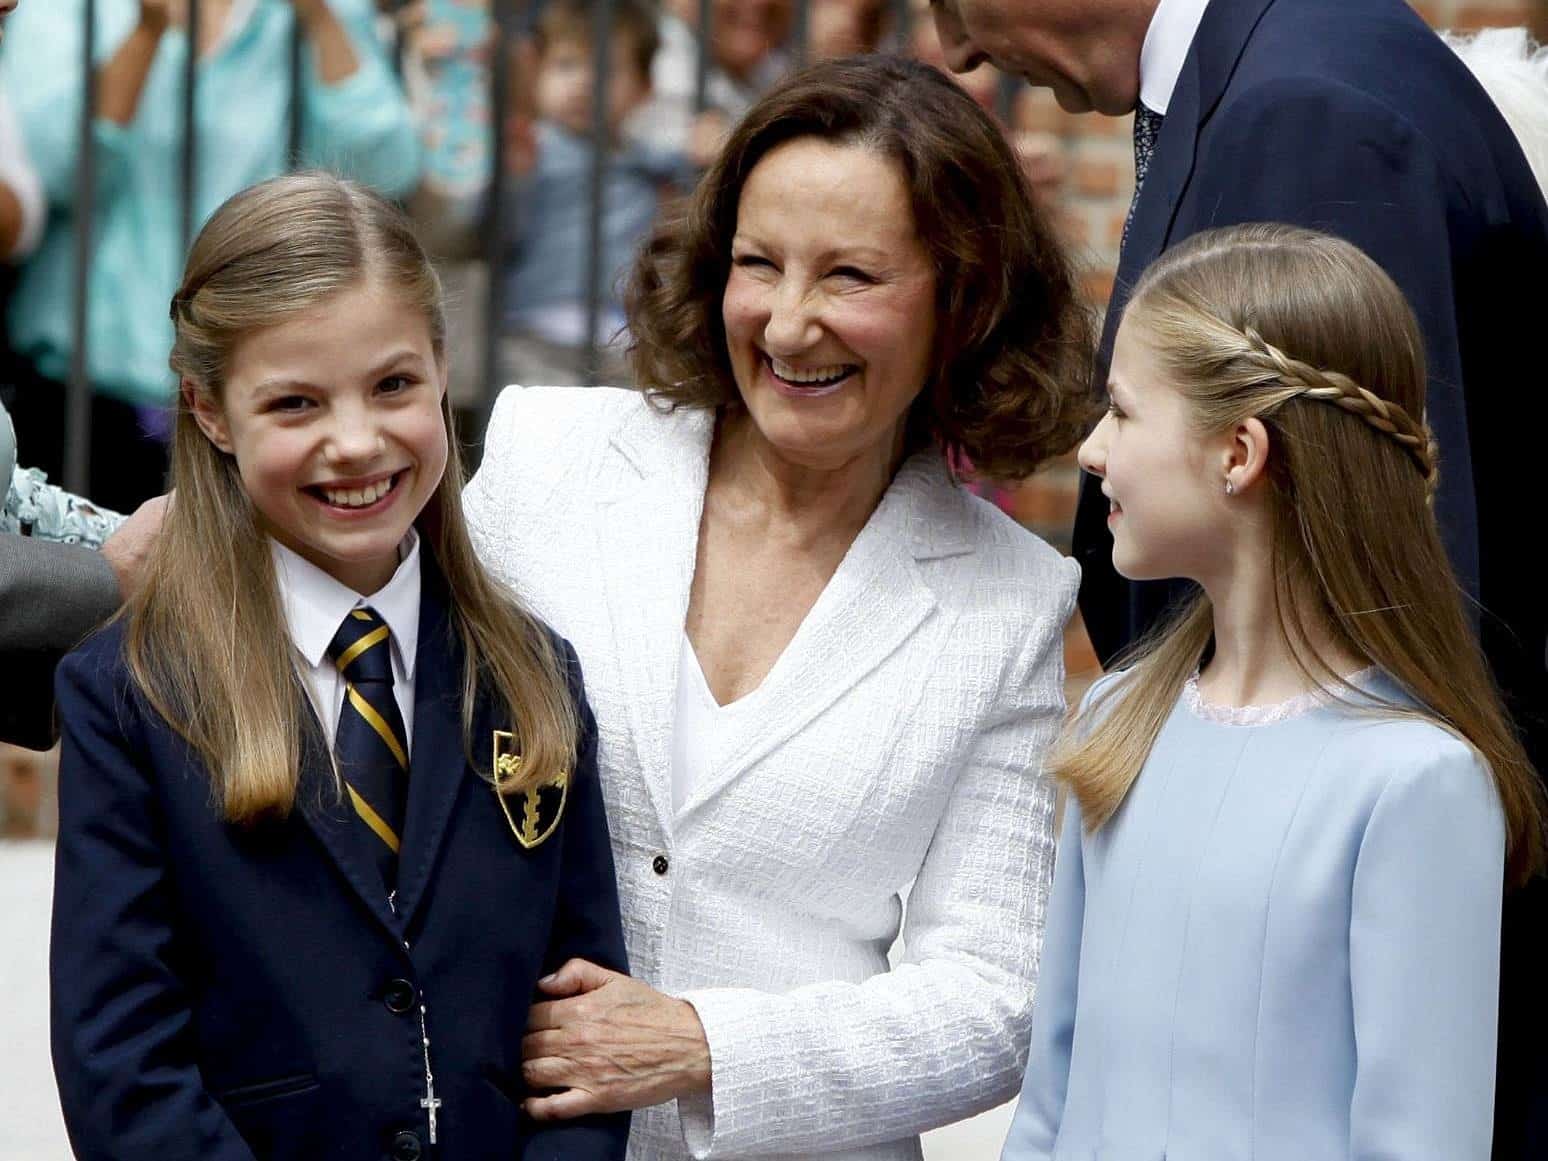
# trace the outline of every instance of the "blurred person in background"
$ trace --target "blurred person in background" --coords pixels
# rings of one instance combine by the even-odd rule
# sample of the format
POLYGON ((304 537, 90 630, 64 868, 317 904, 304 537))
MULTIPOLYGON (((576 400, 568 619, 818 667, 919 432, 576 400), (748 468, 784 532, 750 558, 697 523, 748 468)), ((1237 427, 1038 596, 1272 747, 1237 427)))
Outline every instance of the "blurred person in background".
MULTIPOLYGON (((419 135, 422 157, 421 182, 407 204, 421 241, 435 262, 444 287, 449 396, 459 413, 475 409, 486 393, 484 354, 489 283, 483 229, 493 164, 491 70, 495 31, 489 0, 417 0, 398 11, 404 41, 403 80, 419 135)), ((515 81, 527 90, 525 60, 517 59, 515 81)), ((516 93, 513 103, 526 99, 524 92, 516 93)))
MULTIPOLYGON (((123 519, 46 483, 43 472, 18 468, 15 432, 4 403, 0 402, 0 534, 0 648, 9 691, 0 702, 0 760, 7 761, 6 742, 41 750, 52 744, 52 670, 60 655, 115 609, 121 594, 117 569, 130 567, 163 500, 152 501, 143 516, 101 556, 94 552, 123 519)), ((11 261, 31 250, 40 235, 45 211, 41 186, 30 162, 4 93, 0 91, 0 253, 11 261)), ((1 814, 9 826, 36 815, 36 803, 29 812, 10 802, 1 814)), ((25 784, 14 771, 0 779, 0 798, 25 784)), ((8 19, 17 6, 16 0, 0 0, 0 41, 8 19)))
MULTIPOLYGON (((177 285, 184 247, 181 167, 188 0, 98 0, 97 100, 94 136, 99 172, 89 304, 88 373, 94 392, 91 457, 94 497, 125 511, 163 489, 166 453, 162 438, 173 385, 164 357, 173 336, 164 305, 177 285)), ((290 83, 289 44, 297 22, 304 37, 301 161, 342 171, 390 195, 405 195, 418 180, 418 149, 408 108, 376 31, 376 12, 371 0, 199 0, 198 141, 192 228, 234 191, 289 169, 290 83)), ((65 380, 73 352, 72 295, 84 0, 52 0, 23 8, 11 19, 3 74, 53 213, 38 252, 23 271, 8 313, 12 346, 20 357, 11 408, 31 460, 52 476, 62 471, 65 445, 65 380)))
MULTIPOLYGON (((785 71, 788 65, 782 50, 791 28, 793 11, 792 0, 713 0, 705 109, 718 115, 727 131, 785 71)), ((697 29, 699 0, 665 0, 659 20, 660 48, 651 70, 651 99, 638 110, 625 128, 628 135, 658 148, 686 151, 692 147, 696 131, 695 96, 701 32, 697 29)))
POLYGON ((844 56, 878 51, 890 31, 891 18, 890 4, 885 0, 810 0, 806 45, 806 60, 815 62, 844 56))
MULTIPOLYGON (((508 266, 499 273, 508 286, 506 332, 501 349, 504 382, 574 386, 586 382, 587 267, 591 208, 588 193, 596 146, 593 121, 594 60, 592 6, 585 0, 548 0, 533 30, 534 121, 517 113, 509 119, 507 156, 513 178, 504 209, 508 223, 508 266)), ((612 70, 606 119, 610 140, 605 182, 601 245, 602 301, 593 338, 598 348, 609 347, 605 379, 616 382, 624 373, 620 344, 610 342, 625 328, 615 283, 654 224, 662 190, 691 187, 697 171, 687 153, 624 141, 621 131, 624 121, 649 98, 652 66, 659 44, 654 14, 641 0, 616 0, 613 10, 612 70)))

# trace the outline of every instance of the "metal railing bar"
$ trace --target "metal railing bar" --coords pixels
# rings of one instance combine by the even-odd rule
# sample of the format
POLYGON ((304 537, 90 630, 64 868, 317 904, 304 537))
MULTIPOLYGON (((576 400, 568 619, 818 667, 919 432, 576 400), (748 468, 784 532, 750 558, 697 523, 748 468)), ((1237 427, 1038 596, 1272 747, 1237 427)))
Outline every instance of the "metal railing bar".
POLYGON ((288 168, 292 170, 301 167, 304 147, 304 33, 299 19, 293 19, 288 55, 289 103, 289 120, 286 159, 288 168))
POLYGON ((809 54, 810 0, 797 0, 791 36, 792 46, 791 60, 795 68, 799 69, 807 63, 809 54))
POLYGON ((82 103, 79 128, 79 156, 76 175, 75 224, 72 318, 73 340, 66 403, 64 471, 65 486, 78 494, 89 494, 92 400, 89 366, 89 298, 97 176, 97 162, 94 131, 98 88, 95 61, 97 0, 85 0, 82 45, 82 103))
POLYGON ((583 364, 588 381, 594 385, 601 379, 601 349, 597 341, 597 333, 601 324, 608 273, 603 268, 603 233, 606 185, 611 148, 608 109, 612 60, 612 26, 615 7, 614 0, 593 0, 593 68, 592 161, 588 184, 589 206, 586 264, 586 326, 583 364))
POLYGON ((186 33, 187 47, 183 81, 182 106, 183 135, 181 161, 181 257, 186 254, 193 237, 196 209, 198 144, 197 121, 197 100, 199 53, 202 19, 202 0, 188 0, 186 33))
POLYGON ((694 113, 702 113, 708 106, 708 80, 711 44, 713 32, 713 0, 699 0, 698 15, 698 52, 696 62, 694 99, 694 113))
POLYGON ((500 346, 508 299, 506 279, 501 276, 507 244, 505 210, 508 187, 504 130, 514 84, 512 55, 519 38, 517 0, 491 0, 490 116, 490 178, 481 229, 488 288, 485 303, 481 380, 484 385, 477 425, 477 445, 481 451, 483 436, 501 384, 500 346))

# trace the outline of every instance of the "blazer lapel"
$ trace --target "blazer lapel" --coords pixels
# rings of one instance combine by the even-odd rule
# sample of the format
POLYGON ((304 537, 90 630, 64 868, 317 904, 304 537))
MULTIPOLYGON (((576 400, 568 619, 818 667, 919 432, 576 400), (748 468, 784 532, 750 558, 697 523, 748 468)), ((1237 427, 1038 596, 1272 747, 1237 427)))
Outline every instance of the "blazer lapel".
POLYGON ((693 423, 662 424, 661 417, 642 406, 614 433, 613 448, 633 469, 625 471, 621 494, 602 498, 595 523, 599 561, 603 561, 603 594, 611 627, 619 691, 624 691, 634 756, 664 835, 672 833, 671 772, 671 734, 674 724, 678 663, 696 558, 714 419, 710 412, 692 412, 693 423))
POLYGON ((423 571, 420 624, 415 674, 414 720, 410 760, 409 795, 398 868, 397 911, 406 930, 423 899, 460 790, 468 773, 461 716, 463 650, 450 617, 445 581, 428 553, 422 553, 423 571))
POLYGON ((303 728, 300 772, 297 791, 297 811, 350 888, 357 894, 367 911, 382 924, 395 942, 399 939, 397 921, 388 902, 388 895, 375 862, 367 848, 363 826, 341 794, 322 727, 303 694, 306 705, 306 720, 303 728))
POLYGON ((919 560, 972 551, 961 529, 964 518, 943 465, 926 454, 908 460, 758 691, 750 695, 764 699, 757 715, 762 727, 750 734, 740 750, 727 756, 713 775, 695 787, 679 818, 701 809, 755 764, 826 711, 906 642, 935 609, 937 601, 919 569, 919 560))

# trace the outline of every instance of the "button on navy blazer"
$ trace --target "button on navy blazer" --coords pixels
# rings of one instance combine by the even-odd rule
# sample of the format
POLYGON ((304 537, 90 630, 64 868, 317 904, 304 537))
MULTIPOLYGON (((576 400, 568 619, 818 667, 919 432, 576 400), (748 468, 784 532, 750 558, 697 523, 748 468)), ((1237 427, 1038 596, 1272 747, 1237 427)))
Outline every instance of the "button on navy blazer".
MULTIPOLYGON (((487 780, 465 758, 460 706, 462 656, 435 568, 425 567, 409 791, 395 915, 353 816, 339 802, 319 725, 308 722, 296 809, 287 818, 242 828, 220 820, 199 758, 136 693, 122 658, 123 623, 112 624, 61 663, 56 690, 63 723, 58 846, 51 959, 54 1061, 69 1136, 79 1158, 107 1161, 249 1161, 253 1158, 356 1161, 419 1156, 455 1159, 622 1159, 628 1114, 539 1126, 521 1112, 520 1048, 536 980, 573 955, 626 971, 613 866, 595 762, 596 732, 589 708, 563 818, 552 836, 530 851, 519 846, 487 780), (419 1011, 424 1006, 439 1108, 437 1148, 429 1145, 419 1011)), ((494 730, 511 726, 485 691, 474 710, 475 760, 491 761, 494 730)), ((578 706, 586 707, 578 664, 569 645, 558 640, 578 706)))

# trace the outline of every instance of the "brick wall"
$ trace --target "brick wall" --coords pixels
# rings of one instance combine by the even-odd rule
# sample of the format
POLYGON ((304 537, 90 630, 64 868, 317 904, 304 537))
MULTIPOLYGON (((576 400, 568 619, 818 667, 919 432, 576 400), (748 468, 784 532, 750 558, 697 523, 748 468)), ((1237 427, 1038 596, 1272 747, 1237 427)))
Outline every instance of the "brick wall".
MULTIPOLYGON (((1129 120, 1063 113, 1047 91, 1027 92, 1018 101, 1014 115, 1017 128, 1053 134, 1063 145, 1065 165, 1064 187, 1060 210, 1064 232, 1082 258, 1082 281, 1092 302, 1100 307, 1110 293, 1123 224, 1132 192, 1133 170, 1131 133, 1129 120)), ((1030 482, 997 498, 1008 512, 1067 552, 1078 484, 1078 471, 1070 458, 1045 468, 1030 482)), ((1495 26, 1530 25, 1539 41, 1548 43, 1548 0, 1423 0, 1414 4, 1432 26, 1465 31, 1495 26)), ((1096 662, 1077 619, 1067 638, 1066 660, 1074 689, 1079 690, 1097 672, 1096 662)))

